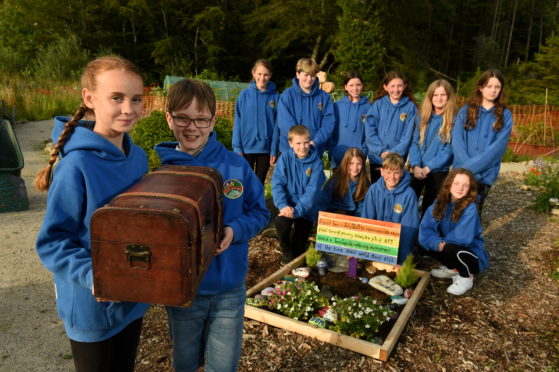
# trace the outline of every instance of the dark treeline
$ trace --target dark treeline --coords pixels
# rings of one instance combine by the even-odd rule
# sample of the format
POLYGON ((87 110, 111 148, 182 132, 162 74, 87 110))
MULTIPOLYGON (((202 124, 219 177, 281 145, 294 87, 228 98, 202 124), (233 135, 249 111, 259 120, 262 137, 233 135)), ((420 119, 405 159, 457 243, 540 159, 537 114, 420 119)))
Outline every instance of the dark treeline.
POLYGON ((296 60, 303 56, 313 56, 334 81, 338 81, 340 71, 355 68, 362 72, 369 89, 375 89, 382 74, 391 69, 400 69, 406 72, 420 91, 435 77, 445 77, 455 85, 468 80, 479 69, 497 67, 515 74, 521 64, 534 61, 549 37, 555 36, 559 11, 559 0, 478 0, 460 1, 438 0, 396 0, 389 2, 374 0, 189 0, 0 0, 0 72, 34 74, 48 66, 53 70, 45 75, 63 74, 92 56, 109 52, 119 54, 139 64, 148 74, 148 82, 161 82, 165 75, 192 75, 248 81, 253 61, 262 57, 270 59, 274 66, 274 79, 282 89, 293 75, 296 60))

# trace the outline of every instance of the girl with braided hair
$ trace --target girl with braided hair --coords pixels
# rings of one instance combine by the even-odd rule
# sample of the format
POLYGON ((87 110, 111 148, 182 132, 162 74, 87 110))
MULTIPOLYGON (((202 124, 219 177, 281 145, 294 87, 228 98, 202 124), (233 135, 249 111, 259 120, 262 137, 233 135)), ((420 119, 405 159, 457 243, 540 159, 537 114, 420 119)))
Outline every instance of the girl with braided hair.
POLYGON ((463 167, 451 171, 445 180, 437 196, 435 203, 428 208, 420 224, 419 235, 419 243, 428 253, 444 266, 431 270, 431 276, 438 278, 453 278, 453 283, 446 291, 455 295, 462 295, 473 287, 473 275, 481 272, 488 267, 488 256, 485 250, 477 204, 477 185, 473 173, 463 167))
POLYGON ((143 80, 137 67, 125 59, 110 56, 99 58, 88 63, 82 76, 82 103, 73 117, 56 117, 53 132, 54 147, 48 164, 36 175, 35 184, 39 190, 48 190, 47 209, 42 228, 37 238, 36 249, 43 264, 53 272, 58 312, 70 341, 76 371, 133 371, 143 316, 149 305, 129 302, 97 302, 92 292, 93 282, 92 263, 90 245, 90 219, 94 211, 138 181, 147 171, 147 157, 143 150, 132 143, 127 133, 139 119, 142 113, 143 80), (81 120, 94 117, 96 122, 81 120), (58 166, 52 167, 60 156, 58 166))
POLYGON ((457 116, 452 132, 452 146, 454 158, 453 168, 467 168, 473 173, 478 184, 479 206, 480 215, 485 199, 492 185, 498 177, 502 157, 505 153, 513 125, 512 114, 505 104, 505 97, 504 93, 505 81, 500 71, 495 69, 490 69, 482 74, 478 80, 467 104, 461 108, 457 116))

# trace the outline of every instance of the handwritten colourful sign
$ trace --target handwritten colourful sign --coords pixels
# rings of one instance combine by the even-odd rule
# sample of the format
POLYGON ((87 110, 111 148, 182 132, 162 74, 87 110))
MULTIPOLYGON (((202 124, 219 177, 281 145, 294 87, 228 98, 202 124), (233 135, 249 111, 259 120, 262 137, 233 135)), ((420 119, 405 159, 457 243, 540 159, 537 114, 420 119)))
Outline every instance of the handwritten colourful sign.
POLYGON ((316 240, 316 249, 322 251, 366 259, 395 265, 397 262, 401 225, 397 223, 380 221, 345 215, 325 212, 320 211, 319 215, 316 240))

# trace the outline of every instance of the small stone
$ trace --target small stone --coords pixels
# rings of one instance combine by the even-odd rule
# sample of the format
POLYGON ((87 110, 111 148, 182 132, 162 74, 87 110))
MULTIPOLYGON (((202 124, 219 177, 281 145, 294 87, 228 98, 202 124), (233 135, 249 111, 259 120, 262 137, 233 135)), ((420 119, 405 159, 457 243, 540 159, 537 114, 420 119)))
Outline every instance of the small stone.
POLYGON ((253 297, 256 299, 264 299, 264 296, 260 294, 257 294, 253 297))
POLYGON ((368 278, 364 277, 359 277, 359 279, 362 283, 367 284, 369 280, 368 278))
POLYGON ((414 292, 413 289, 412 289, 409 288, 404 291, 404 297, 408 299, 412 296, 414 292))
POLYGON ((403 294, 403 289, 391 279, 384 275, 380 275, 370 279, 368 284, 374 288, 378 290, 391 296, 397 296, 403 294))
POLYGON ((300 267, 293 270, 292 269, 292 274, 296 277, 307 278, 310 274, 310 268, 306 267, 300 267))
POLYGON ((395 311, 401 306, 394 303, 390 303, 392 304, 388 304, 388 306, 389 310, 394 311, 395 311))
POLYGON ((327 260, 323 258, 319 259, 316 265, 317 269, 318 267, 319 275, 324 276, 327 274, 328 264, 327 260))
POLYGON ((313 317, 307 322, 311 325, 313 325, 320 328, 325 328, 326 326, 326 322, 323 318, 317 317, 313 317))
POLYGON ((261 295, 265 296, 269 296, 273 294, 275 290, 275 288, 270 287, 266 287, 268 288, 264 288, 261 292, 261 295))
POLYGON ((365 267, 365 270, 370 274, 374 274, 376 273, 378 269, 375 267, 373 262, 368 262, 365 267))
POLYGON ((276 289, 280 287, 285 285, 286 283, 286 281, 284 280, 279 281, 274 283, 273 284, 276 289))
POLYGON ((296 281, 296 277, 288 275, 282 278, 282 280, 291 282, 295 282, 296 281))
POLYGON ((400 295, 396 295, 398 296, 392 296, 391 299, 391 303, 393 304, 400 305, 404 305, 409 301, 408 298, 403 297, 400 295))

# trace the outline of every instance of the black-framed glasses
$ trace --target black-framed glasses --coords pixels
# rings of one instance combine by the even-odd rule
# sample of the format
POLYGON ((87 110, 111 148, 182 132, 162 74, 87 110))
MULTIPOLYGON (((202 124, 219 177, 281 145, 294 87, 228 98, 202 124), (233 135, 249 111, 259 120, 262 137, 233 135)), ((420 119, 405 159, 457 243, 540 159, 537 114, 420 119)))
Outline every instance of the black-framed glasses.
POLYGON ((197 118, 193 119, 185 116, 171 116, 173 120, 174 125, 181 127, 188 127, 192 121, 197 128, 208 128, 212 122, 212 118, 197 118))

